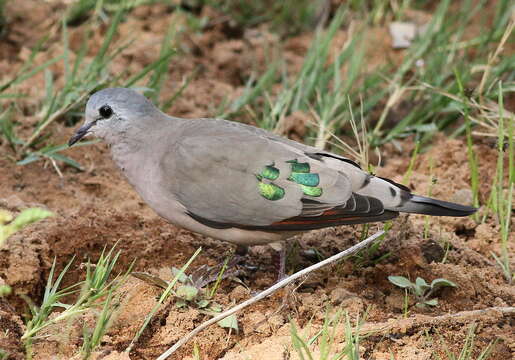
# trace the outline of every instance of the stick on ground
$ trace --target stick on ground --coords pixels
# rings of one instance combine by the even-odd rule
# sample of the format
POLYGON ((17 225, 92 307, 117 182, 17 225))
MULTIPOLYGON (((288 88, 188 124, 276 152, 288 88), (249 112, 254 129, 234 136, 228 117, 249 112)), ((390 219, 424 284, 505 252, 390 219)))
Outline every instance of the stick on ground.
POLYGON ((400 334, 404 334, 417 331, 421 329, 432 327, 453 326, 481 321, 482 326, 494 324, 501 321, 505 318, 509 318, 515 316, 515 307, 491 307, 483 309, 463 311, 456 313, 445 314, 433 317, 433 316, 418 314, 417 318, 405 318, 378 323, 364 324, 360 329, 360 335, 372 334, 376 335, 381 334, 385 335, 400 334))
POLYGON ((306 275, 311 272, 337 261, 344 257, 351 255, 366 247, 372 242, 384 234, 384 231, 380 231, 359 243, 333 256, 300 271, 284 279, 253 297, 207 321, 206 321, 182 338, 175 344, 158 357, 157 360, 162 360, 166 359, 196 335, 211 325, 245 308, 270 295, 276 291, 282 288, 301 277, 306 275))

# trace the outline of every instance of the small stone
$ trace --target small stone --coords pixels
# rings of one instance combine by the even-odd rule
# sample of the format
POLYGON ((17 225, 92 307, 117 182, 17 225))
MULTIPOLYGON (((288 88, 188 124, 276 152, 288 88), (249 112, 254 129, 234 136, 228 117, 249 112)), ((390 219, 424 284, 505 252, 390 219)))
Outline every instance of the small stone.
POLYGON ((404 308, 404 293, 396 292, 386 296, 385 301, 386 305, 397 311, 402 311, 404 308))
POLYGON ((249 292, 246 288, 241 285, 238 285, 232 290, 229 296, 231 300, 235 300, 238 302, 248 297, 249 292))
POLYGON ((505 301, 499 297, 496 297, 494 300, 494 305, 500 307, 506 307, 507 305, 505 301))
POLYGON ((338 305, 342 303, 345 300, 351 297, 356 297, 357 295, 343 288, 336 288, 331 291, 330 296, 329 295, 332 304, 334 305, 338 305))
POLYGON ((268 322, 273 329, 277 329, 281 327, 285 322, 284 317, 280 314, 276 314, 269 317, 268 322))
POLYGON ((392 22, 389 27, 390 34, 392 38, 392 47, 395 49, 399 49, 408 48, 415 37, 417 33, 417 28, 414 23, 402 22, 392 22))
POLYGON ((270 328, 267 322, 266 316, 262 312, 256 311, 258 312, 253 312, 245 316, 245 323, 251 326, 243 326, 243 330, 245 334, 251 334, 256 331, 260 333, 267 334, 270 332, 270 328))
POLYGON ((303 250, 301 253, 305 258, 311 261, 317 261, 319 260, 319 256, 317 252, 313 249, 305 249, 307 250, 303 250))
POLYGON ((421 250, 424 257, 427 262, 428 263, 437 262, 441 262, 443 258, 445 255, 445 251, 436 241, 432 240, 428 240, 421 244, 421 250))

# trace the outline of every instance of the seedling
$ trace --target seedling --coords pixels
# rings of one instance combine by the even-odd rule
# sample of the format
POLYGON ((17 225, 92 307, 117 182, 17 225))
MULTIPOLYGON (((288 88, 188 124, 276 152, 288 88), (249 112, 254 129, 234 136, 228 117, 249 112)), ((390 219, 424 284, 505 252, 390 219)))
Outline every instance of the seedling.
POLYGON ((12 288, 8 285, 0 285, 0 298, 11 294, 12 290, 12 288))
MULTIPOLYGON (((165 289, 158 301, 147 316, 142 326, 124 352, 128 353, 131 351, 141 335, 150 322, 154 315, 167 298, 172 294, 178 299, 176 303, 179 307, 186 306, 190 304, 195 304, 199 310, 211 315, 222 310, 221 306, 204 298, 201 298, 202 290, 194 286, 193 278, 185 273, 186 270, 191 264, 201 251, 200 247, 181 269, 172 268, 172 272, 174 276, 173 280, 169 282, 164 281, 158 277, 144 273, 131 273, 135 277, 148 282, 165 289), (180 283, 175 291, 174 288, 177 283, 180 283)), ((238 326, 235 316, 234 316, 219 322, 219 326, 232 328, 238 331, 238 326)))
POLYGON ((208 308, 210 301, 204 298, 204 292, 199 287, 195 286, 195 283, 191 275, 187 275, 184 273, 180 273, 180 270, 172 266, 172 273, 176 276, 178 276, 178 282, 180 283, 175 291, 175 295, 177 298, 176 302, 176 306, 180 308, 186 307, 190 304, 196 305, 200 309, 208 308))
MULTIPOLYGON (((191 306, 196 308, 201 312, 213 316, 222 311, 222 306, 212 300, 216 292, 222 279, 227 266, 227 259, 217 276, 214 278, 205 279, 203 275, 195 276, 204 271, 197 271, 189 275, 185 273, 185 268, 180 269, 173 267, 171 270, 174 278, 170 283, 156 276, 145 273, 133 272, 132 275, 137 278, 144 281, 167 290, 176 297, 175 305, 179 308, 185 308, 191 306), (211 289, 203 287, 214 281, 215 283, 211 289), (173 290, 176 283, 177 287, 173 290)), ((222 327, 239 331, 237 319, 235 315, 231 315, 217 323, 222 327)))
MULTIPOLYGON (((183 273, 179 278, 180 285, 178 287, 175 293, 177 298, 176 305, 179 307, 185 307, 189 305, 195 305, 200 311, 210 315, 215 315, 222 311, 222 307, 212 299, 218 289, 224 273, 227 267, 227 259, 216 277, 215 283, 211 289, 204 290, 199 287, 199 281, 195 281, 191 275, 189 276, 183 273)), ((239 329, 236 315, 232 315, 218 322, 218 326, 235 330, 237 333, 239 329)), ((172 268, 172 273, 178 273, 179 269, 172 268)))
POLYGON ((197 342, 194 343, 193 352, 193 359, 196 360, 200 360, 202 359, 200 351, 200 349, 197 342))
POLYGON ((89 359, 95 348, 100 344, 103 337, 109 328, 114 315, 119 306, 119 301, 113 301, 113 293, 111 290, 108 294, 101 312, 98 316, 94 329, 90 329, 84 326, 83 333, 83 345, 81 351, 84 359, 89 359))
MULTIPOLYGON (((432 194, 433 188, 436 184, 437 183, 437 179, 434 175, 433 168, 434 170, 434 162, 432 158, 430 158, 429 161, 429 168, 430 182, 427 195, 428 197, 432 197, 432 194)), ((424 230, 423 235, 424 239, 428 239, 429 237, 430 221, 430 216, 426 215, 424 218, 424 230)))
MULTIPOLYGON (((479 207, 479 174, 478 159, 477 155, 474 151, 473 147, 472 132, 472 125, 471 120, 469 116, 470 108, 469 104, 466 99, 465 91, 461 80, 460 75, 457 69, 455 69, 455 75, 457 83, 459 87, 460 93, 464 106, 464 110, 463 110, 466 128, 467 152, 468 159, 470 171, 471 183, 471 187, 473 194, 473 206, 479 207)), ((472 216, 477 221, 479 220, 479 216, 477 213, 472 216)))
POLYGON ((419 277, 416 278, 415 283, 412 282, 408 279, 402 276, 388 276, 388 280, 393 284, 401 288, 406 289, 415 297, 417 307, 424 308, 427 306, 438 306, 438 299, 431 297, 436 289, 443 287, 457 287, 457 285, 451 281, 443 278, 438 278, 434 280, 429 284, 423 279, 419 277))
POLYGON ((413 168, 416 163, 420 148, 420 141, 417 139, 414 150, 413 151, 408 167, 404 175, 401 183, 406 186, 408 186, 412 174, 413 168))

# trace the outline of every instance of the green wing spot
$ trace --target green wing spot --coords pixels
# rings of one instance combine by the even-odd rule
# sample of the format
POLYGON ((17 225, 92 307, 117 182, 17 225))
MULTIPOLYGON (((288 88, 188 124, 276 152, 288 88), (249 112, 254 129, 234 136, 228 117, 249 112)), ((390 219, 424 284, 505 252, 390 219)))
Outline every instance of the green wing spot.
POLYGON ((310 173, 310 167, 309 163, 299 163, 297 159, 287 161, 287 163, 290 163, 292 172, 288 178, 289 181, 292 181, 300 185, 303 192, 306 195, 314 197, 318 197, 322 195, 323 192, 321 188, 317 187, 320 182, 319 174, 314 173, 310 173))
POLYGON ((292 172, 299 173, 309 173, 310 171, 310 167, 309 163, 300 163, 296 160, 291 160, 286 162, 291 164, 292 172))
MULTIPOLYGON (((310 173, 310 167, 309 163, 299 163, 297 159, 286 161, 291 164, 291 173, 287 180, 300 184, 303 194, 314 197, 318 197, 322 195, 322 189, 318 187, 320 181, 319 174, 314 173, 310 173)), ((261 173, 256 174, 260 195, 269 200, 274 201, 282 199, 285 195, 285 190, 282 188, 270 182, 263 182, 264 179, 271 181, 278 179, 281 171, 273 165, 266 165, 261 173)))
POLYGON ((300 184, 302 185, 300 185, 304 194, 310 196, 315 197, 319 197, 321 196, 323 192, 322 188, 317 187, 307 186, 300 184))
POLYGON ((284 197, 285 193, 284 189, 276 185, 271 183, 269 184, 261 182, 259 182, 259 190, 261 195, 265 198, 273 201, 282 199, 284 197))
POLYGON ((271 180, 275 180, 279 177, 280 171, 275 167, 271 165, 267 165, 265 168, 259 175, 261 178, 265 178, 271 180))
POLYGON ((301 173, 293 172, 288 179, 288 180, 293 181, 299 184, 308 186, 313 187, 318 185, 320 181, 319 179, 319 175, 318 174, 306 173, 301 173))

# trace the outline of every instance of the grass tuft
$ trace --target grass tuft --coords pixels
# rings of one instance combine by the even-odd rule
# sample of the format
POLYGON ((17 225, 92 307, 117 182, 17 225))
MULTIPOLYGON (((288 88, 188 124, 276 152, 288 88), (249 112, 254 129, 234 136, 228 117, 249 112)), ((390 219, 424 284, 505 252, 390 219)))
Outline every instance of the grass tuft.
POLYGON ((477 358, 473 358, 473 353, 475 346, 475 332, 477 328, 477 324, 474 323, 470 326, 466 337, 460 352, 457 356, 451 349, 453 349, 457 346, 455 344, 450 348, 445 342, 442 336, 440 336, 440 341, 442 345, 444 352, 446 356, 444 359, 436 352, 434 352, 434 355, 437 360, 474 360, 486 360, 490 358, 491 352, 494 345, 497 341, 493 341, 488 344, 485 349, 483 349, 477 358))
POLYGON ((351 320, 347 311, 338 310, 332 317, 327 310, 322 329, 309 339, 305 338, 298 330, 294 323, 290 320, 290 334, 292 341, 292 345, 299 359, 307 359, 311 360, 316 359, 324 360, 333 359, 337 359, 360 360, 360 342, 361 340, 360 329, 367 315, 362 318, 358 315, 353 326, 351 320), (335 344, 340 341, 336 336, 336 331, 339 325, 344 327, 345 345, 341 351, 337 351, 335 344), (311 347, 317 342, 317 352, 313 351, 311 347))
POLYGON ((271 28, 275 31, 284 36, 289 36, 297 34, 304 30, 312 29, 319 24, 323 24, 329 13, 329 3, 325 0, 285 0, 281 1, 265 0, 256 1, 234 0, 202 0, 201 3, 208 5, 216 9, 226 16, 230 20, 227 20, 236 31, 242 28, 253 27, 265 22, 270 24, 271 28))
MULTIPOLYGON (((60 273, 54 281, 56 265, 55 258, 52 265, 42 301, 40 306, 34 305, 30 299, 26 298, 31 312, 31 318, 27 323, 25 331, 21 339, 25 346, 28 359, 32 357, 32 345, 35 340, 41 337, 40 333, 44 330, 67 319, 72 319, 89 310, 101 306, 112 310, 111 302, 114 292, 125 282, 132 267, 132 264, 126 273, 112 277, 112 273, 120 255, 120 251, 114 252, 115 246, 107 254, 104 249, 97 262, 93 264, 88 262, 85 266, 86 270, 85 280, 60 290, 62 282, 74 259, 73 257, 60 273), (60 302, 65 297, 74 294, 79 294, 73 305, 60 302), (49 316, 59 308, 63 310, 54 316, 49 316)), ((107 314, 108 310, 102 311, 97 321, 94 332, 91 336, 87 335, 85 339, 87 343, 83 348, 85 354, 89 354, 100 341, 108 326, 110 315, 107 314)))
MULTIPOLYGON (((371 128, 368 142, 374 147, 415 134, 421 145, 427 145, 429 139, 438 131, 452 130, 452 136, 466 134, 466 126, 459 123, 461 113, 482 110, 484 105, 478 105, 496 99, 499 91, 504 95, 512 90, 515 77, 515 67, 509 57, 504 54, 504 46, 513 28, 505 0, 499 1, 496 10, 497 23, 471 39, 464 40, 467 30, 479 15, 485 4, 485 0, 475 3, 465 0, 455 12, 449 11, 450 0, 444 0, 439 3, 425 32, 413 41, 399 65, 387 64, 370 71, 365 70, 367 66, 366 50, 359 45, 366 39, 366 28, 348 20, 355 4, 338 10, 325 31, 317 31, 300 70, 297 74, 292 74, 281 64, 270 65, 260 78, 250 78, 242 95, 226 107, 222 114, 229 117, 240 115, 242 110, 247 109, 259 127, 280 132, 286 117, 296 111, 310 113, 318 126, 307 134, 305 141, 324 146, 331 132, 341 136, 350 130, 347 124, 353 112, 360 112, 364 120, 371 128), (335 57, 331 58, 328 51, 337 32, 343 26, 348 27, 348 41, 335 57), (499 79, 510 85, 500 90, 495 85, 499 79), (487 69, 478 84, 476 74, 479 69, 487 69), (401 119, 397 117, 396 112, 399 107, 407 108, 401 119), (471 97, 463 98, 466 89, 476 89, 471 97), (281 84, 280 90, 272 92, 272 87, 277 81, 281 84), (384 77, 388 72, 393 74, 388 78, 384 77), (378 117, 376 111, 383 108, 378 117)), ((381 10, 379 4, 372 8, 383 15, 390 12, 401 18, 406 5, 381 10)), ((484 121, 482 116, 478 118, 468 114, 473 123, 484 121)))
MULTIPOLYGON (((39 108, 35 114, 39 120, 30 135, 24 138, 17 137, 14 131, 15 124, 10 120, 14 115, 10 107, 0 114, 0 130, 19 159, 18 164, 25 165, 43 159, 49 160, 57 173, 61 175, 58 164, 63 163, 81 170, 80 164, 60 153, 69 146, 48 143, 50 125, 58 120, 63 119, 69 124, 73 124, 80 119, 76 115, 90 94, 107 86, 119 86, 130 87, 149 77, 146 88, 151 97, 156 100, 163 84, 166 80, 169 65, 175 53, 172 44, 176 34, 174 21, 171 21, 168 31, 163 40, 159 58, 137 73, 123 80, 128 75, 124 73, 113 75, 109 72, 110 65, 122 52, 133 43, 134 39, 115 42, 119 26, 126 16, 128 9, 138 5, 133 2, 126 6, 119 2, 116 6, 111 8, 113 11, 102 43, 93 58, 89 58, 89 40, 97 24, 93 22, 86 24, 82 44, 77 52, 73 53, 70 47, 67 21, 63 19, 61 29, 62 54, 55 57, 38 66, 33 66, 34 59, 44 48, 48 41, 48 36, 39 41, 18 73, 0 87, 0 98, 13 99, 24 95, 16 93, 6 93, 11 88, 30 80, 35 75, 41 72, 45 73, 45 94, 39 108), (57 76, 49 68, 56 63, 62 63, 64 70, 64 84, 56 87, 55 80, 57 76)), ((108 2, 97 0, 78 3, 94 3, 100 8, 108 2)), ((184 86, 165 104, 168 108, 184 88, 184 86)))
POLYGON ((498 142, 497 140, 498 154, 496 173, 489 201, 488 200, 489 207, 496 216, 500 227, 501 241, 501 255, 492 254, 502 270, 507 282, 511 284, 515 278, 515 274, 511 268, 511 262, 509 246, 509 241, 511 225, 511 219, 515 181, 515 170, 513 157, 515 157, 513 133, 513 117, 507 121, 508 133, 507 140, 505 137, 505 119, 503 115, 503 111, 502 82, 499 82, 499 107, 498 142), (505 168, 505 155, 507 155, 508 161, 508 169, 505 168), (507 187, 503 184, 506 176, 508 180, 507 187), (507 144, 507 151, 504 149, 507 144), (509 173, 505 176, 506 170, 509 173))
POLYGON ((144 322, 124 352, 130 353, 134 346, 137 342, 142 334, 149 324, 155 314, 159 308, 169 296, 173 293, 173 289, 175 285, 181 276, 184 276, 185 272, 201 251, 200 247, 190 258, 186 263, 175 276, 161 295, 158 301, 146 317, 144 322))
POLYGON ((326 62, 330 61, 330 50, 332 42, 338 30, 342 25, 347 13, 342 7, 335 15, 326 31, 317 31, 300 70, 291 81, 286 74, 282 76, 283 89, 272 99, 270 95, 270 88, 277 64, 269 68, 265 74, 256 81, 253 89, 249 84, 242 96, 235 100, 224 114, 229 117, 237 114, 240 109, 249 106, 258 107, 252 112, 262 114, 255 119, 258 125, 263 128, 280 132, 285 117, 296 111, 307 111, 313 110, 319 120, 320 127, 325 131, 317 138, 324 139, 337 122, 341 122, 340 115, 334 118, 346 105, 347 99, 345 93, 350 89, 352 82, 357 76, 356 65, 350 67, 349 75, 344 81, 340 76, 340 70, 345 62, 351 62, 355 64, 362 60, 357 49, 358 38, 353 39, 347 43, 330 64, 326 66, 326 62), (255 101, 264 96, 265 101, 255 101), (330 92, 331 96, 321 96, 328 92, 330 92))

